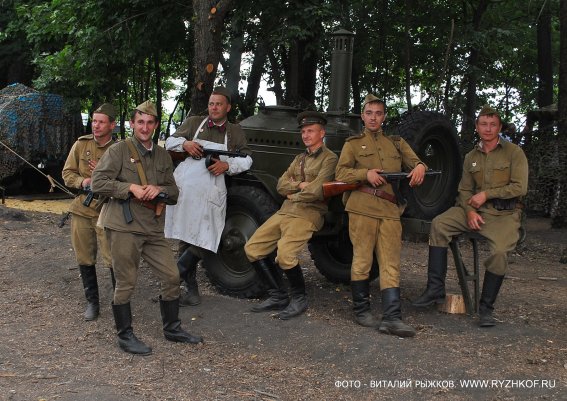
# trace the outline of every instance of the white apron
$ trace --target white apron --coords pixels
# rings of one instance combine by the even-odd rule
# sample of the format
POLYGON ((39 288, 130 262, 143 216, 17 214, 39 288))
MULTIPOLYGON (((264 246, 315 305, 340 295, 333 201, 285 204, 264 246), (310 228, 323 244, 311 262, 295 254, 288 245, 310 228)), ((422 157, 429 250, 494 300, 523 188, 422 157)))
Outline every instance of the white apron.
MULTIPOLYGON (((225 223, 227 193, 224 175, 215 176, 207 170, 204 158, 198 160, 188 157, 175 168, 174 177, 179 189, 179 195, 177 205, 166 205, 165 227, 164 231, 165 237, 178 239, 216 253, 225 223)), ((205 119, 198 129, 194 136, 193 141, 200 143, 205 149, 227 150, 227 138, 225 134, 225 144, 215 143, 197 138, 202 126, 207 120, 205 119)))

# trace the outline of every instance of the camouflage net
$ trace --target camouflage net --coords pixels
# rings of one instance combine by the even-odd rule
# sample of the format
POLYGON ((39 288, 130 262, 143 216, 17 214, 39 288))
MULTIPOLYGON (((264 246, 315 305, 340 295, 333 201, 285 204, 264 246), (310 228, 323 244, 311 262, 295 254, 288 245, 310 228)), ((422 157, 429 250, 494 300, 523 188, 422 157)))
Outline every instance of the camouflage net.
POLYGON ((559 226, 563 223, 567 223, 567 181, 565 177, 567 154, 567 139, 551 132, 533 131, 535 139, 529 144, 522 147, 529 161, 529 181, 528 194, 526 198, 526 207, 529 212, 551 217, 554 221, 554 225, 559 226))
MULTIPOLYGON (((38 167, 40 163, 45 166, 60 165, 64 162, 71 147, 75 140, 83 131, 80 115, 74 115, 66 110, 63 99, 60 95, 42 93, 20 84, 14 84, 0 90, 0 140, 32 164, 38 167)), ((0 181, 15 174, 26 166, 26 163, 0 144, 0 181)))

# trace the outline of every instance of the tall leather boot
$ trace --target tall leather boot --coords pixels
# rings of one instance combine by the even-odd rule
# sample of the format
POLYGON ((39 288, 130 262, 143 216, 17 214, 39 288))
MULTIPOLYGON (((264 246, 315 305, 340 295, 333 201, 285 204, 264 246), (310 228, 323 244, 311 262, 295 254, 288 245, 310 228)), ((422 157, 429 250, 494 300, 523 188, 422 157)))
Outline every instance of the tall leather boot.
POLYGON ((300 266, 297 265, 291 269, 285 270, 284 271, 290 283, 290 304, 276 316, 282 320, 286 320, 302 314, 308 307, 308 305, 305 288, 305 283, 302 271, 300 266))
POLYGON ((493 305, 496 299, 503 281, 504 276, 497 275, 488 271, 485 271, 483 287, 479 304, 479 323, 480 327, 490 327, 495 326, 496 322, 492 314, 494 309, 493 305))
POLYGON ((200 304, 201 300, 198 288, 198 284, 196 279, 197 265, 199 261, 199 257, 192 253, 190 249, 186 249, 184 253, 179 258, 177 264, 181 279, 183 280, 185 289, 181 293, 179 300, 180 306, 194 306, 200 304))
POLYGON ((87 301, 87 306, 84 315, 85 321, 91 321, 97 319, 100 311, 99 298, 99 294, 96 270, 95 265, 79 265, 80 272, 84 289, 85 297, 87 301))
POLYGON ((402 322, 401 309, 400 292, 400 288, 388 288, 381 291, 383 311, 383 319, 378 329, 382 333, 395 335, 401 337, 411 337, 415 336, 416 332, 414 328, 402 322))
POLYGON ((134 335, 132 327, 132 319, 130 303, 118 305, 112 304, 112 307, 115 321, 118 337, 118 343, 121 349, 129 353, 140 355, 148 355, 152 353, 152 349, 141 341, 134 335))
POLYGON ((289 298, 285 288, 280 269, 272 263, 266 258, 251 263, 257 272, 264 280, 269 287, 268 291, 269 297, 262 302, 252 307, 250 310, 255 313, 276 310, 280 311, 289 305, 289 298))
POLYGON ((435 304, 441 304, 445 302, 446 293, 445 292, 445 282, 447 270, 447 255, 448 249, 445 247, 441 247, 429 246, 428 276, 426 288, 422 295, 412 302, 412 305, 418 307, 426 307, 435 304))
POLYGON ((163 325, 163 330, 165 338, 170 341, 176 342, 196 344, 204 341, 203 338, 199 336, 194 336, 182 329, 180 320, 178 316, 179 312, 179 301, 178 299, 167 301, 162 300, 160 295, 160 308, 163 325))
POLYGON ((110 268, 111 283, 114 291, 116 287, 116 281, 113 268, 110 268))
POLYGON ((355 319, 358 324, 367 327, 378 327, 380 322, 377 318, 373 316, 370 310, 370 302, 369 298, 370 292, 369 288, 370 284, 368 279, 364 280, 351 281, 351 287, 353 303, 353 310, 355 315, 355 319))

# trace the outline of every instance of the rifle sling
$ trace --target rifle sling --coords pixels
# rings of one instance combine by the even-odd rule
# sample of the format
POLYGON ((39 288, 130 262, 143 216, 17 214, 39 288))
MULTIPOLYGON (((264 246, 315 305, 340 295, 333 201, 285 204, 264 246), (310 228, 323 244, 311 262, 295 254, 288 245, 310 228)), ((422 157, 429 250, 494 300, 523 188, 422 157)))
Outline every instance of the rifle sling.
POLYGON ((359 191, 378 197, 386 200, 392 203, 397 204, 397 200, 395 195, 390 194, 385 191, 378 189, 366 186, 362 186, 358 188, 359 191))
POLYGON ((143 186, 147 185, 147 179, 139 156, 139 152, 136 149, 134 144, 130 138, 129 137, 126 141, 126 142, 130 151, 131 158, 134 160, 138 173, 141 183, 143 186))

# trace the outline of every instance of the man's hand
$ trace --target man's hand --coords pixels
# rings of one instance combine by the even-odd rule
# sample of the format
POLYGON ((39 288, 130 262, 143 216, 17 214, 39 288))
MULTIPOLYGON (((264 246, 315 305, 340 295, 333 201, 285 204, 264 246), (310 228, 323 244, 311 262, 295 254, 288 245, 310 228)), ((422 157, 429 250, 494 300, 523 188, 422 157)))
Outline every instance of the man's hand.
POLYGON ((476 194, 469 199, 467 203, 471 206, 476 209, 480 208, 485 202, 486 204, 487 198, 486 194, 484 191, 476 194))
POLYGON ((159 187, 154 185, 144 185, 144 186, 136 184, 131 184, 129 189, 136 199, 144 201, 151 201, 163 190, 159 187))
POLYGON ((84 190, 85 189, 91 185, 91 182, 92 180, 89 176, 88 178, 84 178, 81 184, 81 186, 84 190))
POLYGON ((383 172, 383 170, 377 169, 369 169, 367 173, 367 179, 368 183, 374 187, 377 187, 386 183, 387 183, 386 179, 379 174, 383 172))
POLYGON ((482 227, 481 225, 485 223, 482 217, 475 211, 470 211, 467 213, 468 225, 471 230, 477 231, 481 229, 482 227))
POLYGON ((308 185, 309 185, 310 182, 300 182, 298 186, 300 190, 302 190, 308 185))
POLYGON ((214 163, 208 167, 208 171, 212 174, 216 176, 218 176, 228 171, 229 167, 228 163, 226 162, 213 157, 211 157, 211 160, 215 162, 214 163))
POLYGON ((97 165, 97 161, 92 159, 88 161, 89 170, 92 172, 96 166, 97 165))
POLYGON ((184 151, 186 151, 191 157, 195 158, 199 158, 203 157, 203 154, 202 147, 199 143, 192 141, 185 141, 182 146, 184 151))
POLYGON ((410 178, 410 182, 409 183, 410 187, 418 186, 422 184, 425 176, 425 170, 426 170, 424 165, 420 163, 408 174, 408 178, 410 178))

